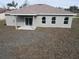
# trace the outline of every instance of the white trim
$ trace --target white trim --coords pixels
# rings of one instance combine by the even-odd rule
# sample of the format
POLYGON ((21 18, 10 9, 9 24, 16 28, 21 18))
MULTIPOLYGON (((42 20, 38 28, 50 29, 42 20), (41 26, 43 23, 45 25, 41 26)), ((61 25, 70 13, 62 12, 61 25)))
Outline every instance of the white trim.
POLYGON ((39 13, 36 15, 78 15, 76 13, 70 14, 63 14, 51 13, 39 13))
POLYGON ((16 15, 36 15, 34 16, 39 15, 78 15, 76 13, 70 14, 63 14, 51 13, 43 13, 31 14, 13 14, 7 13, 5 14, 16 15))
POLYGON ((37 15, 35 14, 9 14, 12 15, 37 15))

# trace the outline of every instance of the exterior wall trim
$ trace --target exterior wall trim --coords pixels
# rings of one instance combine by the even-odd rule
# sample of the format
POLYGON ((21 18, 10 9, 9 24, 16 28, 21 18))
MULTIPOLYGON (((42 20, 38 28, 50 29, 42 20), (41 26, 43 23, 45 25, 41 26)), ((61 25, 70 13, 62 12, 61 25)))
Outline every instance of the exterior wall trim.
POLYGON ((6 14, 13 15, 25 15, 32 16, 30 15, 34 16, 34 15, 38 16, 42 15, 43 17, 44 15, 51 16, 49 15, 55 16, 53 15, 60 16, 66 16, 66 15, 70 16, 68 15, 73 16, 78 14, 62 14, 50 13, 44 13, 32 14, 12 14, 8 13, 6 14))

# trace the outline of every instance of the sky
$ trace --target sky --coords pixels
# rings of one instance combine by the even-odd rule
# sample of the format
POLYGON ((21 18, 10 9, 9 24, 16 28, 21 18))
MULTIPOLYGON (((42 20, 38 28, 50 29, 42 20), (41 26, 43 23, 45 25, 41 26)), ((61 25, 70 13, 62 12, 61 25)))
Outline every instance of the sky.
MULTIPOLYGON (((74 6, 74 5, 79 7, 79 0, 28 0, 28 2, 30 5, 35 4, 47 4, 55 7, 59 7, 68 8, 70 6, 74 6)), ((9 2, 12 2, 12 0, 0 0, 0 7, 7 6, 5 5, 9 2)), ((13 0, 19 3, 17 4, 20 6, 26 1, 24 0, 13 0)))

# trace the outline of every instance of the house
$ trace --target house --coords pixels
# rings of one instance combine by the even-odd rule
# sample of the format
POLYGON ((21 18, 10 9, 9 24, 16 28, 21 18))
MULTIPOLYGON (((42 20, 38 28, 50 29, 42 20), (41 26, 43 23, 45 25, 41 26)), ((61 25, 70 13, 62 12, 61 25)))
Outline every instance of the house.
POLYGON ((0 20, 5 20, 5 13, 8 11, 16 10, 12 7, 11 9, 1 8, 0 9, 0 20))
POLYGON ((7 10, 3 8, 0 8, 0 20, 4 20, 5 18, 5 13, 3 13, 7 10))
POLYGON ((23 29, 30 30, 34 30, 38 27, 49 27, 64 28, 71 28, 73 17, 77 14, 72 13, 68 11, 62 10, 64 9, 60 9, 44 4, 34 4, 36 5, 32 5, 30 6, 24 7, 20 9, 9 12, 6 13, 6 22, 7 26, 15 26, 17 30, 18 29, 23 29))

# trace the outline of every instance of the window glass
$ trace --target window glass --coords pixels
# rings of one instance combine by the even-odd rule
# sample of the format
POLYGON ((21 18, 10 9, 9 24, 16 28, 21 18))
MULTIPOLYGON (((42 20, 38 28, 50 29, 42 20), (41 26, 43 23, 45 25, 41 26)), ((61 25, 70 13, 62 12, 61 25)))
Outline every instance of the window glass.
POLYGON ((55 24, 56 22, 56 17, 52 17, 52 22, 50 23, 55 24))
POLYGON ((42 23, 46 23, 46 18, 44 16, 42 19, 42 23))
POLYGON ((67 17, 65 17, 64 20, 64 24, 68 24, 68 22, 69 18, 67 17))

